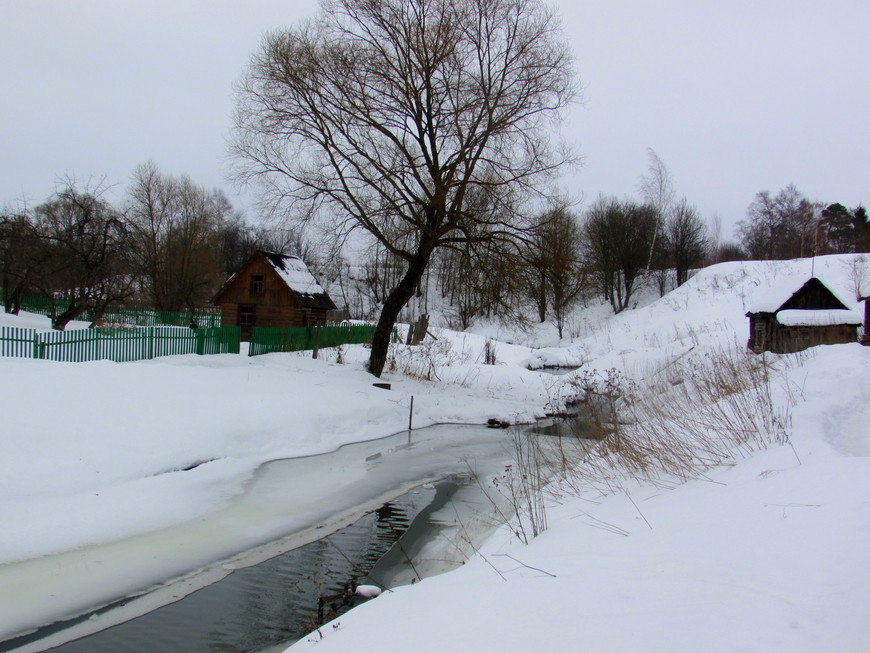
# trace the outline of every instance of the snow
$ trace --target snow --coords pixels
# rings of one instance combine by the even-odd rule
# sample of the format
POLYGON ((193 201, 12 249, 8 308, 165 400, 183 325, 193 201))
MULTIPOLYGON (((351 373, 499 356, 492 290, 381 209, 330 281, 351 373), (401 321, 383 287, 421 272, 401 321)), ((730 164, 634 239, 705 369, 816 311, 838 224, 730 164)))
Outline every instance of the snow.
MULTIPOLYGON (((744 352, 750 305, 787 279, 809 279, 810 260, 723 264, 700 270, 687 284, 659 299, 648 292, 635 308, 614 316, 596 303, 576 311, 563 342, 547 324, 525 331, 479 323, 472 334, 429 328, 438 337, 417 348, 398 347, 383 379, 392 385, 390 392, 375 388, 363 365, 368 351, 358 346, 326 351, 315 361, 307 354, 181 356, 134 363, 68 363, 0 358, 0 420, 4 449, 0 462, 0 576, 0 640, 21 631, 28 616, 35 622, 49 597, 55 615, 72 595, 99 602, 105 589, 87 566, 63 579, 52 570, 89 552, 118 554, 118 566, 136 555, 136 563, 117 575, 184 571, 143 553, 143 540, 172 548, 168 533, 190 532, 189 547, 206 546, 223 514, 244 505, 246 525, 240 530, 223 521, 226 530, 263 536, 257 505, 243 498, 259 482, 267 461, 333 450, 345 443, 375 438, 405 429, 412 395, 415 427, 440 422, 528 421, 560 407, 580 374, 616 369, 642 386, 722 350, 744 352), (558 378, 529 369, 558 363, 583 366, 577 373, 558 378), (483 365, 484 344, 495 336, 496 365, 483 365)), ((728 651, 863 651, 870 634, 865 614, 870 592, 870 348, 854 344, 818 347, 796 355, 771 357, 771 397, 777 407, 790 406, 790 443, 742 450, 728 462, 685 482, 616 477, 609 487, 556 488, 548 504, 548 529, 525 546, 503 527, 461 568, 381 595, 341 617, 339 626, 320 629, 325 637, 300 641, 292 650, 334 651, 364 648, 374 640, 379 650, 461 650, 728 651)), ((848 292, 853 256, 817 257, 814 272, 837 293, 848 292)), ((48 328, 43 318, 0 316, 0 325, 48 328)), ((195 554, 182 547, 174 553, 196 565, 195 554)))
POLYGON ((380 587, 372 585, 361 585, 356 588, 356 595, 366 598, 374 598, 378 596, 382 593, 382 589, 380 587))
MULTIPOLYGON (((749 308, 749 312, 756 313, 773 313, 793 295, 808 282, 811 276, 802 276, 798 275, 792 276, 787 276, 777 279, 769 284, 764 290, 756 294, 749 308)), ((859 289, 855 288, 852 292, 847 292, 848 280, 841 277, 830 279, 821 277, 817 274, 816 276, 835 296, 842 304, 853 309, 856 305, 859 289)))
POLYGON ((805 326, 858 325, 863 324, 863 316, 859 311, 853 310, 832 309, 828 310, 812 310, 791 309, 780 311, 776 315, 776 319, 779 324, 792 327, 805 326))
POLYGON ((280 260, 280 264, 277 263, 275 254, 266 258, 270 263, 289 288, 301 295, 313 295, 322 294, 325 292, 312 275, 303 261, 297 257, 291 256, 282 256, 280 260))

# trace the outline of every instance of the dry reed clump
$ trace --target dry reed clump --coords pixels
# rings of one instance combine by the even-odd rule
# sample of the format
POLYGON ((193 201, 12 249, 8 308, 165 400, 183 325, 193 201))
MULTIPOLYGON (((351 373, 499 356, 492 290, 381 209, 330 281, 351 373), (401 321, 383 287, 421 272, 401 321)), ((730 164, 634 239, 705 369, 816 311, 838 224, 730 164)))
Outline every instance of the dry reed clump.
POLYGON ((391 345, 388 360, 388 368, 390 372, 399 372, 407 376, 425 381, 441 380, 438 374, 440 369, 449 368, 464 362, 464 357, 455 351, 449 340, 427 336, 421 344, 415 346, 403 345, 391 345))
MULTIPOLYGON (((790 424, 789 409, 795 389, 785 386, 786 407, 775 404, 771 392, 771 364, 767 358, 734 348, 710 353, 706 357, 674 362, 648 375, 646 383, 637 383, 618 370, 580 372, 572 381, 585 411, 585 420, 555 423, 551 433, 538 434, 516 427, 512 439, 513 462, 493 482, 493 487, 514 513, 510 525, 518 540, 527 543, 547 528, 546 501, 594 488, 603 493, 621 491, 627 478, 668 486, 695 478, 711 467, 724 464, 764 447, 787 443, 790 424)), ((776 359, 785 365, 801 359, 789 356, 776 359)))
POLYGON ((771 370, 768 358, 732 349, 709 354, 703 358, 672 365, 654 376, 655 381, 639 386, 613 369, 603 373, 589 373, 577 378, 577 387, 584 397, 591 436, 601 440, 597 447, 577 460, 563 476, 565 482, 576 490, 602 483, 611 489, 618 486, 618 477, 626 475, 640 480, 658 482, 668 479, 680 482, 696 477, 705 470, 746 455, 753 450, 775 444, 787 444, 790 421, 788 406, 781 408, 774 403, 771 393, 771 370))
POLYGON ((553 466, 547 457, 538 437, 523 430, 515 425, 512 438, 512 448, 514 463, 506 466, 503 473, 493 479, 492 484, 494 488, 509 504, 514 513, 514 517, 511 521, 512 530, 518 539, 526 544, 547 529, 547 519, 544 489, 552 475, 553 466))

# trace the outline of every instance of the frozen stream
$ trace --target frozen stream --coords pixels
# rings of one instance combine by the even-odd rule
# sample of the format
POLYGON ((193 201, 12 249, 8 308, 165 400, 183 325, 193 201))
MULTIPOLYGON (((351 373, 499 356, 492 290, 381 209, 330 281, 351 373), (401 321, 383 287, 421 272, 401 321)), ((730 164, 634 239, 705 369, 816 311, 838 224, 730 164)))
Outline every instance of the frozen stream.
MULTIPOLYGON (((475 474, 483 479, 501 472, 511 456, 511 432, 477 427, 439 426, 342 447, 332 453, 269 462, 261 466, 241 494, 225 507, 198 519, 135 537, 17 563, 0 566, 0 639, 7 640, 55 622, 66 622, 56 633, 44 628, 38 642, 0 643, 0 650, 37 651, 92 633, 154 610, 225 577, 235 569, 247 567, 326 536, 415 486, 453 474, 475 474), (76 615, 89 614, 87 619, 76 621, 76 615), (93 612, 99 606, 112 606, 104 611, 93 612)), ((456 515, 467 535, 493 528, 493 518, 480 515, 456 515)))

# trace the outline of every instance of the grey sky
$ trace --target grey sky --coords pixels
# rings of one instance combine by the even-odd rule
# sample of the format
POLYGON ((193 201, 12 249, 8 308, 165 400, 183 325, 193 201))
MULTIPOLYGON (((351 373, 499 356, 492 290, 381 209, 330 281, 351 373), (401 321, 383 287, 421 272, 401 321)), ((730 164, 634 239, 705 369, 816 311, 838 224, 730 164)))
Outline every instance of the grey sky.
MULTIPOLYGON (((756 193, 793 183, 811 199, 855 205, 870 202, 870 128, 866 125, 870 100, 870 4, 863 0, 717 1, 559 0, 566 33, 575 52, 585 100, 568 113, 564 133, 585 158, 584 166, 566 178, 566 188, 590 201, 600 193, 623 195, 635 193, 639 176, 646 172, 648 146, 669 166, 677 188, 707 216, 720 214, 727 238, 756 193)), ((234 85, 264 31, 295 22, 316 10, 316 0, 182 1, 0 0, 0 206, 42 203, 65 173, 82 180, 105 177, 120 197, 136 164, 152 159, 166 172, 189 175, 198 184, 233 191, 224 179, 234 85)))

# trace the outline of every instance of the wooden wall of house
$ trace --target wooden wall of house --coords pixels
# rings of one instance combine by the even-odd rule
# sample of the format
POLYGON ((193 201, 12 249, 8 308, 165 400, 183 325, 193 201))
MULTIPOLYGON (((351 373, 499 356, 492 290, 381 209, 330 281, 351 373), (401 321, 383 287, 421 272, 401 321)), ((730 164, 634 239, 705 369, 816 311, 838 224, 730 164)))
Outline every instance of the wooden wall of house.
POLYGON ((778 324, 772 335, 770 350, 775 353, 793 353, 818 345, 845 344, 857 341, 857 327, 845 325, 839 325, 804 327, 785 327, 778 324))
POLYGON ((750 317, 750 335, 747 346, 756 353, 767 351, 781 354, 797 352, 818 345, 841 344, 857 342, 857 328, 853 326, 841 325, 803 327, 788 327, 780 325, 772 315, 768 317, 750 317))
POLYGON ((239 306, 254 306, 255 311, 254 318, 254 326, 271 327, 300 326, 314 326, 319 324, 324 325, 328 320, 327 311, 319 309, 310 309, 297 306, 274 306, 259 304, 255 302, 237 303, 222 302, 221 307, 221 320, 222 326, 239 326, 239 306))
POLYGON ((771 315, 749 317, 749 338, 747 343, 747 347, 756 353, 760 353, 769 349, 769 344, 771 340, 771 333, 775 324, 771 315))
POLYGON ((301 308, 294 295, 289 290, 268 262, 263 257, 259 256, 252 260, 223 292, 221 299, 222 304, 249 305, 260 305, 282 306, 290 305, 301 308), (259 293, 252 292, 252 280, 255 275, 263 276, 264 285, 263 292, 259 293))

